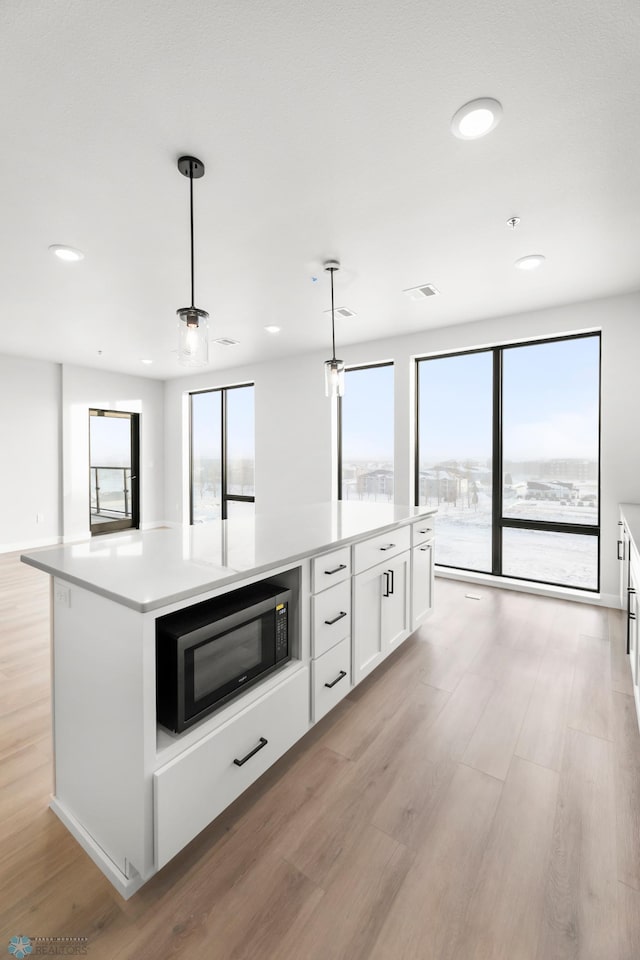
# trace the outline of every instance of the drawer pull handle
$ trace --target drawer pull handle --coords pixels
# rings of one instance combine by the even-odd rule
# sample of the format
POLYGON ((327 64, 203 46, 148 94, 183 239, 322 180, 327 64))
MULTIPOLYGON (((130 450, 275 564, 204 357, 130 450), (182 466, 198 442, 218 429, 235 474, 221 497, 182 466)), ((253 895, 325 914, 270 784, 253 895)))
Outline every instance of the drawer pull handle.
POLYGON ((347 564, 340 564, 335 568, 331 570, 324 570, 325 575, 333 575, 343 570, 347 569, 347 564))
POLYGON ((419 547, 418 549, 422 552, 426 552, 430 550, 432 548, 428 547, 419 547))
POLYGON ((338 676, 335 680, 330 683, 325 683, 324 686, 328 688, 332 688, 342 679, 348 675, 345 671, 341 670, 338 676))
POLYGON ((242 766, 244 764, 250 759, 268 743, 267 739, 260 737, 259 744, 251 751, 247 755, 241 759, 234 759, 233 763, 238 766, 242 766))
POLYGON ((423 529, 416 531, 420 534, 426 534, 431 532, 430 528, 426 528, 428 529, 423 529))
POLYGON ((326 620, 323 622, 327 625, 333 625, 343 618, 347 616, 347 612, 341 611, 334 619, 330 620, 326 620))
POLYGON ((383 546, 378 549, 383 552, 393 548, 397 545, 394 543, 390 543, 389 545, 383 546))

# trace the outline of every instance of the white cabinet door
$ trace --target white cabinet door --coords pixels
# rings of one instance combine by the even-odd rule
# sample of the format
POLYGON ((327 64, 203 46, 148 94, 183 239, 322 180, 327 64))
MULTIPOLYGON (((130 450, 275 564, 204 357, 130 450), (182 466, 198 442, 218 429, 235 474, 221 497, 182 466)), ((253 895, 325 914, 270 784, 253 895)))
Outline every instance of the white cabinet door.
POLYGON ((390 652, 409 636, 409 619, 410 597, 409 593, 410 577, 410 554, 408 550, 383 568, 383 576, 384 586, 381 605, 382 619, 382 643, 386 653, 390 652), (385 570, 388 576, 384 576, 385 570))
POLYGON ((383 660, 387 651, 382 641, 382 612, 381 608, 383 587, 386 580, 381 571, 385 568, 381 565, 360 574, 354 578, 354 612, 353 629, 354 663, 353 681, 355 685, 361 680, 383 660))
POLYGON ((635 549, 631 549, 629 575, 629 582, 627 598, 628 630, 628 639, 631 668, 634 684, 637 688, 640 680, 638 665, 638 592, 640 588, 640 561, 637 556, 635 549))
POLYGON ((619 564, 620 588, 620 601, 623 608, 627 605, 627 591, 629 584, 630 540, 628 531, 626 525, 623 520, 618 520, 618 527, 617 554, 619 564))
POLYGON ((358 683, 409 635, 410 595, 410 553, 407 551, 392 560, 378 565, 354 578, 354 616, 353 629, 354 651, 354 684, 358 683))
POLYGON ((429 615, 432 609, 433 601, 433 544, 427 542, 413 548, 412 555, 412 630, 416 629, 429 615))

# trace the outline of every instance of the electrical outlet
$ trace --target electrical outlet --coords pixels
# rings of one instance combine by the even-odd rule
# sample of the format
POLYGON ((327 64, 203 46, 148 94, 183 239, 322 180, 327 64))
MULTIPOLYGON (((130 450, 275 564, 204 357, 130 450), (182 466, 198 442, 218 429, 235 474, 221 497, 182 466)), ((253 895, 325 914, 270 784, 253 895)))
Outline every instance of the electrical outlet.
POLYGON ((54 593, 56 602, 64 606, 70 607, 70 586, 59 583, 56 585, 54 593))

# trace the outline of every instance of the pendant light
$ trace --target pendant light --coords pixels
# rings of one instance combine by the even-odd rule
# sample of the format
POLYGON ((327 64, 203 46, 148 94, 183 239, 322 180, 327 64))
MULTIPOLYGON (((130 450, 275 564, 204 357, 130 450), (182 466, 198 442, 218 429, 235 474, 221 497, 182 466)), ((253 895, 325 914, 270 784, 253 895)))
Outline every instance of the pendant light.
POLYGON ((194 306, 194 230, 193 207, 193 180, 203 177, 205 171, 204 164, 199 159, 189 156, 181 156, 178 161, 178 169, 182 175, 189 178, 190 186, 190 242, 191 284, 191 305, 177 310, 179 329, 178 360, 181 365, 192 367, 200 367, 208 364, 209 324, 208 326, 209 313, 194 306))
POLYGON ((344 374, 345 366, 343 361, 336 358, 335 351, 335 320, 334 297, 334 274, 340 267, 338 260, 327 260, 324 265, 324 270, 330 273, 331 281, 331 309, 332 331, 332 346, 333 348, 332 359, 325 362, 325 392, 327 397, 342 397, 344 393, 344 374))

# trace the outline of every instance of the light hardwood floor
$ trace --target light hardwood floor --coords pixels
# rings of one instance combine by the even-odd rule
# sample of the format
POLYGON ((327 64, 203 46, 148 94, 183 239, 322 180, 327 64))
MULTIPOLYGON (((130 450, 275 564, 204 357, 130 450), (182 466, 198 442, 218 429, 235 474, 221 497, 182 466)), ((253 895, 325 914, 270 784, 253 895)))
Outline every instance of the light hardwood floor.
POLYGON ((128 903, 122 900, 47 807, 51 783, 49 692, 48 578, 6 554, 0 557, 0 953, 13 935, 87 937, 86 955, 93 960, 155 960, 191 954, 214 960, 610 960, 640 959, 640 744, 623 641, 623 614, 595 607, 438 579, 433 618, 128 903))

